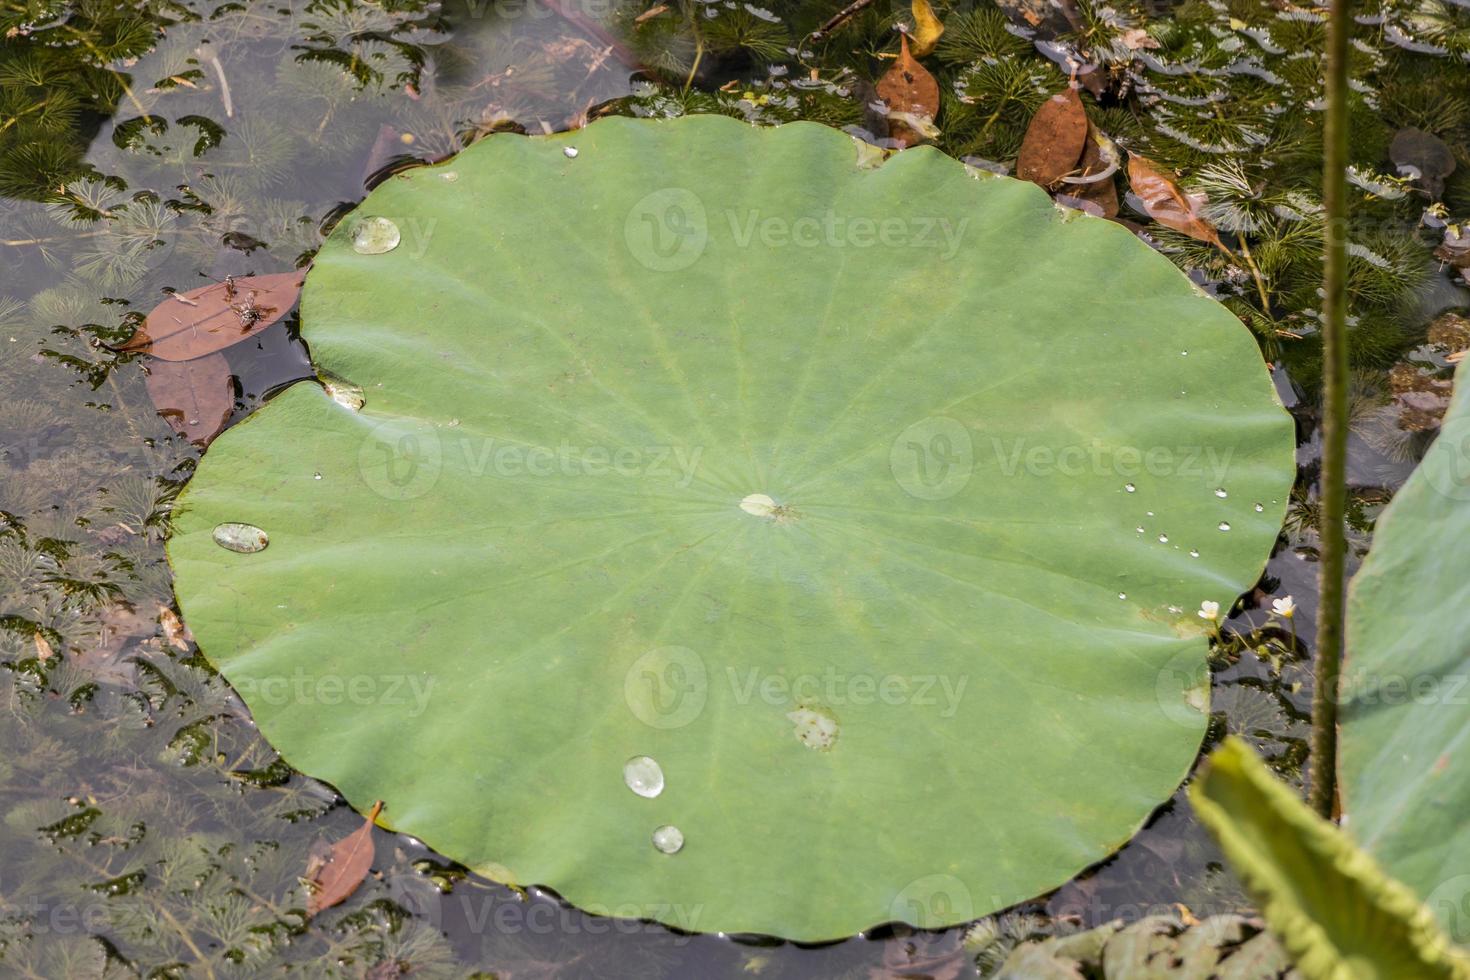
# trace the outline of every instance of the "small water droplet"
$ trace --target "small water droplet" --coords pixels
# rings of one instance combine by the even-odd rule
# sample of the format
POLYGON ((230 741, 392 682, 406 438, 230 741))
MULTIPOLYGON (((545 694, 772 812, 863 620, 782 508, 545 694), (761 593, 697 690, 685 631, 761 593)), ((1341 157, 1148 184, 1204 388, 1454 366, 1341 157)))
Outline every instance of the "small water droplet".
POLYGON ((1147 511, 1145 516, 1149 516, 1152 517, 1156 514, 1152 511, 1147 511))
POLYGON ((360 254, 380 254, 388 252, 397 247, 401 239, 398 227, 390 219, 380 216, 368 216, 355 223, 351 233, 352 248, 360 254))
POLYGON ((1136 486, 1132 483, 1127 483, 1124 488, 1127 493, 1132 493, 1136 492, 1136 486))
POLYGON ((1228 492, 1223 488, 1217 488, 1214 492, 1216 497, 1220 498, 1224 498, 1228 497, 1228 492))
POLYGON ((1180 356, 1187 356, 1189 352, 1187 351, 1189 350, 1181 350, 1180 354, 1182 355, 1180 356))
POLYGON ((263 551, 269 544, 268 534, 259 527, 245 523, 227 522, 216 525, 212 534, 213 540, 221 547, 236 553, 249 554, 263 551))
POLYGON ((1127 600, 1127 595, 1123 592, 1119 592, 1117 597, 1121 600, 1127 600))
POLYGON ((575 158, 578 154, 578 150, 574 147, 568 146, 563 148, 564 155, 568 158, 575 158))
POLYGON ((655 847, 664 854, 676 854, 684 845, 684 834, 674 825, 664 825, 659 827, 653 832, 652 841, 655 847))
POLYGON ((1135 527, 1136 533, 1142 534, 1146 533, 1145 528, 1141 526, 1135 527))
POLYGON ((1200 557, 1200 552, 1196 549, 1191 549, 1189 552, 1189 557, 1196 558, 1200 557))
POLYGON ((625 784, 636 794, 645 798, 655 798, 661 794, 665 786, 665 779, 660 765, 656 760, 648 756, 635 756, 626 762, 623 769, 625 784))
POLYGON ((1231 529, 1231 525, 1227 522, 1221 521, 1218 526, 1218 529, 1222 531, 1228 531, 1231 529))
POLYGON ((441 179, 447 182, 454 182, 458 180, 459 176, 456 171, 445 171, 440 174, 441 179))
POLYGON ((319 472, 315 472, 313 478, 314 480, 318 481, 322 480, 322 474, 319 472))
POLYGON ((1182 613, 1184 611, 1181 607, 1174 605, 1170 605, 1168 608, 1169 612, 1177 615, 1182 613))
POLYGON ((1166 543, 1169 541, 1168 534, 1162 533, 1158 535, 1158 541, 1161 543, 1166 543))
POLYGON ((1264 508, 1261 503, 1255 503, 1254 506, 1254 511, 1258 513, 1263 512, 1264 508))

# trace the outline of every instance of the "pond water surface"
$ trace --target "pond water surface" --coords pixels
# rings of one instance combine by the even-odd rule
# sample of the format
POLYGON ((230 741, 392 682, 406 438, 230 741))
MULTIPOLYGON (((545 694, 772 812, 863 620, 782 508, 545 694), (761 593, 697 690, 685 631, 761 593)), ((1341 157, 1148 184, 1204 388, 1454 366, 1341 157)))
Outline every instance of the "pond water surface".
MULTIPOLYGON (((6 7, 0 218, 0 908, 0 973, 28 976, 239 976, 261 974, 458 977, 975 976, 962 929, 915 935, 900 927, 816 948, 750 938, 680 935, 655 925, 589 917, 541 892, 525 895, 467 874, 412 839, 379 832, 374 873, 347 904, 303 923, 300 881, 312 856, 362 823, 326 786, 290 771, 258 736, 242 703, 212 672, 175 620, 164 548, 171 504, 199 456, 156 412, 146 382, 146 357, 109 352, 164 295, 228 276, 289 271, 308 260, 329 225, 393 168, 445 156, 488 131, 562 131, 605 112, 723 111, 768 123, 807 116, 880 139, 867 100, 906 4, 873 4, 829 41, 797 43, 838 5, 660 4, 498 2, 173 0, 129 6, 90 2, 6 7)), ((1232 629, 1267 626, 1270 596, 1295 596, 1296 653, 1279 661, 1238 649, 1217 659, 1212 737, 1243 733, 1289 778, 1300 779, 1305 759, 1314 596, 1315 348, 1311 247, 1297 257, 1280 208, 1310 213, 1320 16, 1284 2, 1203 4, 1118 12, 1082 5, 1085 23, 1051 35, 1092 38, 1101 54, 1097 119, 1193 174, 1205 157, 1244 176, 1237 224, 1268 268, 1269 302, 1252 314, 1253 278, 1181 236, 1154 237, 1253 326, 1299 427, 1301 473, 1288 524, 1262 581, 1234 610, 1232 629), (1124 18, 1157 25, 1160 47, 1116 48, 1124 18)), ((1393 370, 1442 376, 1444 348, 1423 347, 1430 323, 1467 300, 1432 252, 1439 232, 1426 207, 1469 216, 1470 16, 1453 3, 1363 13, 1361 187, 1379 179, 1357 285, 1359 397, 1353 461, 1355 547, 1365 549, 1373 518, 1433 435, 1433 418, 1406 425, 1393 370), (1460 159, 1458 173, 1396 183, 1388 140, 1410 126, 1436 134, 1460 159)), ((1011 160, 1032 109, 1065 81, 1053 36, 1006 23, 1004 6, 937 5, 951 30, 936 67, 946 94, 940 147, 984 165, 1011 160)), ((1183 906, 1199 917, 1248 907, 1180 793, 1115 857, 1028 909, 1085 924, 1183 906)), ((294 314, 226 353, 238 419, 312 369, 294 314)))

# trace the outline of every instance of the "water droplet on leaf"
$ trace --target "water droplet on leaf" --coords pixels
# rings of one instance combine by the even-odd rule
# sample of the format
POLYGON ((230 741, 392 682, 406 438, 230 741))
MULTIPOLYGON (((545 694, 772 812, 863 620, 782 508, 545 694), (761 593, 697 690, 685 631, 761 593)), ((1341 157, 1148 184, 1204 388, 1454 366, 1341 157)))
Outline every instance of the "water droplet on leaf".
POLYGON ((245 523, 227 522, 215 526, 212 539, 221 547, 234 552, 243 554, 256 553, 264 550, 269 544, 268 534, 259 527, 245 523))
POLYGON ((665 778, 659 763, 649 756, 636 756, 626 762, 624 768, 624 780, 629 789, 639 796, 646 798, 655 798, 661 794, 665 786, 665 778))
POLYGON ((659 827, 653 832, 652 841, 655 847, 660 851, 666 854, 675 854, 684 847, 684 836, 678 828, 672 825, 664 825, 659 827))
POLYGON ((1218 526, 1218 529, 1222 531, 1228 531, 1231 529, 1231 525, 1227 522, 1221 521, 1218 526))
POLYGON ((352 229, 351 240, 353 249, 360 254, 381 254, 390 251, 399 245, 401 237, 398 227, 389 219, 381 216, 369 216, 359 221, 352 229))

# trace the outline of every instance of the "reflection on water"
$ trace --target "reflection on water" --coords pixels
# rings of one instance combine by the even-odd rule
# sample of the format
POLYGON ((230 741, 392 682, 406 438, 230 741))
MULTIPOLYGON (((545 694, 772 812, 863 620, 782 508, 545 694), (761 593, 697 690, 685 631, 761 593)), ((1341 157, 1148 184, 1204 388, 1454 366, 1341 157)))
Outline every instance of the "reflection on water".
MULTIPOLYGON (((819 38, 809 36, 838 5, 634 0, 456 0, 452 3, 168 0, 143 6, 10 4, 0 16, 0 555, 0 740, 0 952, 6 967, 42 976, 102 975, 112 968, 223 977, 296 965, 309 975, 520 976, 960 976, 972 971, 959 930, 933 935, 882 934, 816 949, 673 933, 655 926, 589 917, 538 892, 526 896, 469 876, 410 839, 379 833, 377 873, 349 904, 304 923, 301 876, 313 849, 357 825, 328 788, 292 773, 258 737, 238 699, 208 669, 174 615, 162 543, 172 502, 197 461, 197 450, 153 410, 147 356, 113 352, 168 290, 184 292, 227 277, 287 272, 307 263, 327 227, 388 172, 451 154, 487 132, 567 130, 603 113, 724 112, 764 123, 813 118, 882 142, 886 123, 870 104, 905 3, 876 2, 819 38)), ((1116 9, 1064 3, 1065 17, 1029 18, 1024 3, 936 3, 948 29, 930 63, 941 82, 940 148, 984 166, 1013 160, 1031 113, 1074 69, 1090 94, 1093 120, 1115 140, 1187 175, 1211 198, 1210 218, 1253 256, 1247 264, 1153 226, 1155 240, 1255 330, 1300 426, 1302 475, 1276 557, 1231 624, 1264 624, 1270 596, 1296 596, 1298 636, 1311 637, 1314 579, 1318 103, 1322 17, 1287 0, 1116 9)), ((1355 359, 1354 538, 1364 549, 1374 516, 1434 436, 1448 352, 1465 331, 1447 224, 1470 215, 1470 10, 1443 0, 1364 12, 1356 94, 1355 359)), ((1239 908, 1239 890, 1177 796, 1118 857, 1037 904, 1052 915, 1093 923, 1183 903, 1200 915, 1239 908)), ((1304 763, 1309 660, 1241 653, 1216 663, 1216 729, 1245 733, 1293 779, 1304 763)), ((220 355, 235 420, 311 368, 292 315, 220 355)))

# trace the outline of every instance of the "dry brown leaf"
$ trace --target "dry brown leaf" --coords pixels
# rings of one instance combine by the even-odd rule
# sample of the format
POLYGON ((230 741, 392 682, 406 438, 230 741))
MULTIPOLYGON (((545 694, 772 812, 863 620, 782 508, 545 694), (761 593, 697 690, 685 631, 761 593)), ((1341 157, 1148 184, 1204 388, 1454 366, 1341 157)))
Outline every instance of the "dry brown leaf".
POLYGON ((189 648, 190 633, 175 612, 167 606, 159 606, 159 620, 163 630, 165 639, 169 644, 181 652, 187 652, 189 648))
POLYGON ((1220 239, 1215 228, 1199 211, 1205 200, 1203 195, 1187 195, 1177 183, 1149 159, 1131 153, 1128 166, 1130 185, 1148 215, 1159 223, 1199 240, 1215 245, 1228 255, 1233 255, 1220 239))
POLYGON ((877 83, 877 93, 887 107, 890 123, 890 136, 902 147, 912 146, 923 141, 925 134, 916 129, 903 117, 908 117, 918 124, 933 120, 939 109, 939 91, 937 81, 911 54, 906 36, 900 35, 901 49, 894 63, 877 83))
POLYGON ((1050 189, 1065 176, 1077 172, 1088 141, 1088 119, 1076 89, 1070 88, 1053 96, 1039 107, 1028 126, 1017 160, 1017 177, 1050 189))
POLYGON ((376 819, 384 806, 379 800, 374 804, 363 825, 351 834, 332 845, 326 861, 308 873, 311 890, 308 899, 307 916, 313 916, 344 901, 353 894, 370 871, 374 855, 372 833, 376 819))
MULTIPOLYGON (((1083 184, 1068 184, 1066 193, 1072 195, 1081 209, 1100 217, 1113 218, 1118 215, 1120 207, 1115 181, 1110 175, 1103 179, 1083 184)), ((1108 141, 1111 157, 1103 151, 1105 138, 1090 124, 1080 167, 1082 177, 1090 177, 1106 173, 1117 168, 1117 148, 1108 141)))
POLYGON ((44 635, 39 632, 34 634, 34 644, 36 651, 37 659, 43 662, 54 656, 54 651, 51 645, 44 635))
POLYGON ((234 407, 234 390, 230 366, 222 353, 212 353, 205 357, 187 361, 150 360, 146 386, 157 411, 177 433, 184 435, 202 449, 224 428, 234 407))
POLYGON ((219 351, 263 330, 285 316, 296 305, 304 272, 294 272, 235 278, 167 298, 150 312, 144 324, 118 351, 145 352, 163 360, 182 361, 201 357, 219 351))
POLYGON ((926 56, 933 52, 945 30, 945 26, 936 15, 927 0, 911 0, 911 10, 915 24, 911 34, 913 55, 917 58, 926 56))
POLYGON ((660 3, 638 15, 634 20, 634 24, 641 24, 658 16, 669 10, 668 4, 660 3))

